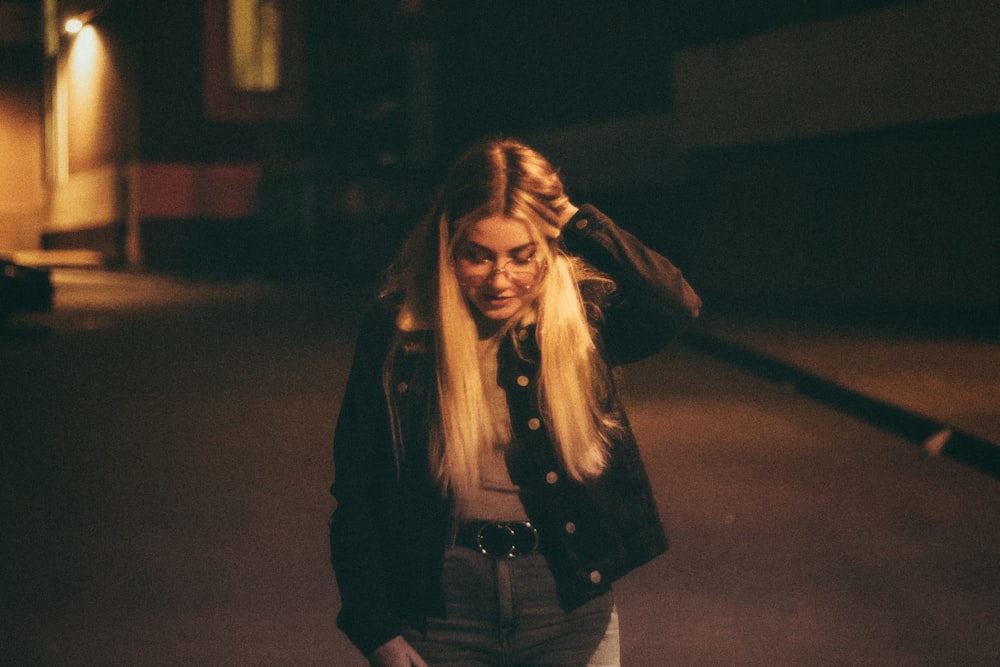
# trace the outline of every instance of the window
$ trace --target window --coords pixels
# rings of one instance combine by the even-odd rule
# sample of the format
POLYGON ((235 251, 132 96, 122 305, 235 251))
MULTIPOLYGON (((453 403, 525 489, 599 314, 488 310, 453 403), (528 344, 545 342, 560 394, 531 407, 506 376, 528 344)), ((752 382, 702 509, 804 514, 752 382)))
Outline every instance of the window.
POLYGON ((205 113, 210 120, 238 121, 294 120, 302 114, 303 98, 300 10, 298 0, 203 0, 204 35, 204 56, 203 81, 205 113))
POLYGON ((238 91, 257 92, 272 92, 281 87, 282 23, 281 8, 277 0, 229 0, 229 19, 228 23, 230 84, 238 91))

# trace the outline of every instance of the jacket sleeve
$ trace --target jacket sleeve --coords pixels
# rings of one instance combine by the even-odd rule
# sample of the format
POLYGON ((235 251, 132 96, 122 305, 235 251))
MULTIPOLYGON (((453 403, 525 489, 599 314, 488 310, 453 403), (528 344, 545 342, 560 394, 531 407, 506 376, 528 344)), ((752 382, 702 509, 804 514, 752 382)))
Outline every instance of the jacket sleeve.
POLYGON ((400 632, 399 623, 392 611, 381 547, 375 521, 377 491, 383 476, 393 473, 391 435, 388 428, 387 407, 381 384, 382 364, 391 339, 391 330, 373 314, 365 318, 359 333, 353 362, 335 431, 333 452, 335 481, 330 490, 337 503, 329 524, 331 558, 341 598, 341 609, 337 621, 338 626, 365 655, 400 632))
POLYGON ((633 235, 617 226, 613 221, 593 206, 584 204, 563 229, 564 244, 568 252, 581 258, 615 280, 616 288, 603 310, 604 321, 600 328, 606 353, 617 363, 628 363, 642 359, 659 351, 698 315, 702 302, 679 270, 665 257, 645 246, 633 235))

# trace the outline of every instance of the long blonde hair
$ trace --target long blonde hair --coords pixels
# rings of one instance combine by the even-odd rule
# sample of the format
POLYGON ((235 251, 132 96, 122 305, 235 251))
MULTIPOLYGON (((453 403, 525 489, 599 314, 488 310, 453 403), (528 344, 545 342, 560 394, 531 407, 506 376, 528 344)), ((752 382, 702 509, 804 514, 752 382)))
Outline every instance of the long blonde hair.
MULTIPOLYGON (((464 154, 453 166, 428 215, 409 238, 389 273, 382 294, 403 299, 396 325, 400 333, 429 328, 435 332, 438 405, 430 436, 431 469, 444 493, 452 495, 459 515, 478 487, 481 446, 508 444, 511 434, 509 415, 484 420, 491 412, 479 363, 479 338, 472 305, 466 301, 452 267, 453 248, 471 224, 488 217, 499 216, 523 221, 548 266, 529 306, 519 317, 534 317, 541 362, 538 389, 542 415, 566 473, 578 481, 594 478, 605 470, 611 440, 622 424, 610 409, 608 372, 597 348, 580 289, 581 280, 610 282, 561 250, 553 238, 560 210, 569 203, 556 169, 536 151, 514 140, 504 139, 481 143, 464 154)), ((389 355, 383 375, 393 421, 397 464, 404 450, 391 388, 393 354, 389 355)), ((497 336, 508 335, 516 317, 497 336)))

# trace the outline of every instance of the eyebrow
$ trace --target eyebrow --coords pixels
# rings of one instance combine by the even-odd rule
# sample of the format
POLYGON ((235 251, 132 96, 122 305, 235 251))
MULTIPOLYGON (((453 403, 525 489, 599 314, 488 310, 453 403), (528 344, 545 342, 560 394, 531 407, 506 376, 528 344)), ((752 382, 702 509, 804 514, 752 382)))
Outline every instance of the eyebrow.
MULTIPOLYGON (((507 249, 505 252, 510 255, 515 255, 528 249, 537 248, 538 244, 534 241, 531 241, 525 244, 507 249)), ((494 255, 499 254, 493 249, 470 240, 466 239, 463 242, 476 248, 474 249, 482 250, 494 255)))

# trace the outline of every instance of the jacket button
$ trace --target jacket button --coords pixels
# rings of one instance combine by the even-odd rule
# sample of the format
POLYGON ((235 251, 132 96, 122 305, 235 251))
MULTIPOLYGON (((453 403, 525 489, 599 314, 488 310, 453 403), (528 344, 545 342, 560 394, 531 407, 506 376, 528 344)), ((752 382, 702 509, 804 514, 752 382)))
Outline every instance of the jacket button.
POLYGON ((526 387, 529 385, 530 381, 528 377, 524 375, 519 375, 516 380, 517 384, 522 387, 526 387))
POLYGON ((558 482, 559 478, 558 474, 554 471, 549 471, 545 477, 546 482, 550 485, 554 485, 558 482))
POLYGON ((517 336, 520 341, 525 341, 528 337, 529 333, 527 329, 522 328, 517 332, 517 336))
POLYGON ((589 220, 585 218, 580 218, 582 219, 577 220, 575 224, 576 228, 581 230, 586 228, 589 224, 589 220))
POLYGON ((532 418, 528 420, 528 428, 531 430, 538 430, 541 426, 541 421, 537 418, 532 418))
POLYGON ((596 570, 590 572, 589 576, 590 580, 593 584, 599 584, 602 579, 601 573, 596 570))
POLYGON ((570 535, 574 534, 576 531, 576 527, 574 522, 570 521, 565 524, 565 532, 570 535))
POLYGON ((407 392, 408 388, 408 384, 402 381, 397 384, 396 388, 398 393, 403 393, 407 392))

